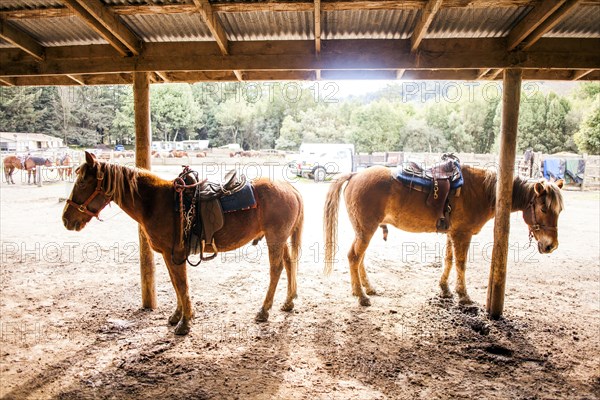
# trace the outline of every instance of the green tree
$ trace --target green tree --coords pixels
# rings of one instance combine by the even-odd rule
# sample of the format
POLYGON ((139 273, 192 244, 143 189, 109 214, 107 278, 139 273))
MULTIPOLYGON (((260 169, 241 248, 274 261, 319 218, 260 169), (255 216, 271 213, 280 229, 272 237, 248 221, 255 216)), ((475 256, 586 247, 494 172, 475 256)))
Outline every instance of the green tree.
POLYGON ((596 155, 600 155, 600 95, 597 95, 594 107, 591 110, 583 122, 579 131, 575 135, 574 139, 579 149, 590 154, 596 155))

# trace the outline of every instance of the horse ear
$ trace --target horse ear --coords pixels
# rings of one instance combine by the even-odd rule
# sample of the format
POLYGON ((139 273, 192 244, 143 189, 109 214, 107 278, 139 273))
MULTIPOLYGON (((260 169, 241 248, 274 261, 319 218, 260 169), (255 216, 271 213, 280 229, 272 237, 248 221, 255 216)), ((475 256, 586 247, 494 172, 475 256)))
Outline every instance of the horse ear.
POLYGON ((564 180, 562 179, 559 180, 554 183, 558 186, 559 189, 563 189, 562 188, 564 184, 564 180))
POLYGON ((85 153, 86 163, 91 166, 93 166, 96 162, 96 158, 94 154, 86 151, 85 153))
POLYGON ((534 186, 534 190, 537 196, 540 196, 544 194, 545 192, 545 185, 543 181, 539 181, 541 182, 537 182, 534 186))

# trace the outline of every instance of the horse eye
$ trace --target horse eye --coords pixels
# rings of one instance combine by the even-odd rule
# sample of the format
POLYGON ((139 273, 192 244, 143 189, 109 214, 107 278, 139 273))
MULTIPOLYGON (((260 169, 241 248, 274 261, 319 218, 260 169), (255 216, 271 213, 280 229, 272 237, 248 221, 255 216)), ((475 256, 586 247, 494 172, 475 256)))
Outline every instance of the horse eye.
POLYGON ((542 206, 541 209, 541 210, 543 213, 547 213, 547 208, 546 206, 542 206))

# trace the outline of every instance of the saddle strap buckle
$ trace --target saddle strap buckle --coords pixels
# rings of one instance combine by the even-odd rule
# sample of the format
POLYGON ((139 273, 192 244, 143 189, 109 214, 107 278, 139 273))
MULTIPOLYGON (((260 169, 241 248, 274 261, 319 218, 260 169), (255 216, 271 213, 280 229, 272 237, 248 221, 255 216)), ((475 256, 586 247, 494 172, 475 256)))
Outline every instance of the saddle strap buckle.
POLYGON ((437 200, 439 196, 438 195, 439 188, 438 185, 438 181, 436 180, 434 180, 434 186, 433 191, 434 189, 434 193, 433 198, 437 200))

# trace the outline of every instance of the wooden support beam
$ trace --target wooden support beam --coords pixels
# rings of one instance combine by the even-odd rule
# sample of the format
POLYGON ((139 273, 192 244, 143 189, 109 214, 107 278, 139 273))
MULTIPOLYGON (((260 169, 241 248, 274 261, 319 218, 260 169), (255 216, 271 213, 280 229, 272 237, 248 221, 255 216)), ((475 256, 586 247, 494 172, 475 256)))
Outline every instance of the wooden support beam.
POLYGON ((66 76, 73 81, 79 85, 84 86, 85 86, 85 83, 83 79, 80 75, 73 75, 67 74, 66 76))
POLYGON ((507 47, 509 51, 514 50, 518 46, 543 22, 559 8, 564 4, 566 0, 546 0, 539 3, 514 27, 510 32, 507 38, 507 47))
POLYGON ((499 167, 497 175, 494 232, 494 241, 488 287, 486 309, 490 316, 496 319, 500 317, 503 312, 510 226, 510 216, 512 209, 513 174, 515 162, 518 124, 520 97, 521 93, 522 71, 518 69, 508 69, 504 71, 503 84, 502 115, 500 145, 499 167))
POLYGON ((29 35, 1 19, 0 20, 0 38, 1 38, 11 43, 27 53, 39 61, 45 60, 45 48, 29 35))
POLYGON ((196 6, 197 12, 201 15, 208 27, 211 32, 214 39, 221 50, 222 54, 229 55, 228 40, 224 31, 220 23, 217 18, 217 16, 208 0, 192 0, 196 6))
MULTIPOLYGON (((212 11, 218 13, 280 12, 312 12, 315 4, 311 1, 258 1, 256 2, 230 2, 212 3, 212 11)), ((383 10, 416 10, 423 9, 427 3, 427 0, 412 0, 408 1, 396 0, 382 0, 378 1, 362 0, 343 0, 341 1, 327 1, 321 4, 321 11, 383 10)), ((162 14, 188 14, 197 12, 196 6, 192 4, 180 3, 182 4, 140 4, 108 6, 115 15, 162 14)), ((492 8, 509 8, 535 6, 543 1, 537 0, 444 0, 440 8, 467 8, 471 9, 492 8)), ((67 8, 58 6, 54 7, 18 9, 6 9, 0 11, 0 18, 13 19, 30 19, 68 17, 74 14, 67 8)), ((583 0, 581 5, 598 5, 598 0, 583 0)))
POLYGON ((588 70, 574 71, 572 80, 578 80, 594 72, 594 69, 592 69, 588 70))
POLYGON ((426 5, 422 12, 421 17, 417 23, 415 28, 411 37, 411 51, 414 52, 417 50, 420 44, 427 32, 429 27, 440 7, 442 3, 442 0, 429 0, 426 5))
POLYGON ((525 40, 522 47, 525 50, 529 48, 542 38, 542 36, 551 30, 560 22, 565 18, 580 4, 581 0, 567 0, 563 5, 541 23, 525 40))
POLYGON ((315 53, 318 58, 321 51, 321 31, 322 33, 321 24, 321 0, 314 0, 314 26, 315 48, 315 53))
POLYGON ((542 39, 529 51, 506 52, 505 39, 488 38, 484 39, 429 39, 422 42, 418 56, 410 51, 410 40, 329 40, 324 42, 319 60, 314 55, 314 40, 231 42, 232 54, 224 57, 214 42, 146 43, 143 57, 135 58, 116 57, 112 48, 106 45, 58 47, 47 47, 45 61, 38 63, 15 48, 0 49, 0 76, 62 75, 67 74, 105 74, 141 71, 217 71, 318 70, 391 70, 395 71, 399 69, 418 70, 500 69, 509 68, 538 69, 600 69, 600 39, 542 39))
POLYGON ((501 69, 492 69, 492 73, 491 71, 489 78, 490 80, 494 80, 505 70, 501 69))
POLYGON ((5 86, 15 86, 15 82, 14 78, 4 77, 5 78, 0 78, 0 83, 1 83, 5 86))
POLYGON ((120 53, 124 56, 135 55, 139 55, 142 50, 142 43, 114 14, 108 7, 104 6, 100 0, 63 0, 64 3, 76 14, 85 21, 88 25, 102 36, 120 53))
POLYGON ((403 77, 406 71, 406 69, 398 69, 396 72, 396 78, 397 80, 401 80, 403 77))
POLYGON ((483 69, 479 70, 477 77, 477 80, 483 79, 492 69, 488 69, 483 69))
MULTIPOLYGON (((135 125, 136 136, 135 139, 135 149, 136 166, 142 168, 151 169, 151 134, 150 111, 150 92, 149 85, 150 77, 148 72, 135 72, 133 82, 135 125)), ((139 239, 139 243, 142 298, 142 307, 152 309, 156 308, 157 304, 155 274, 154 254, 149 245, 148 240, 141 226, 138 227, 139 239)))
POLYGON ((169 81, 169 79, 164 71, 155 71, 155 74, 164 82, 168 83, 169 81))

